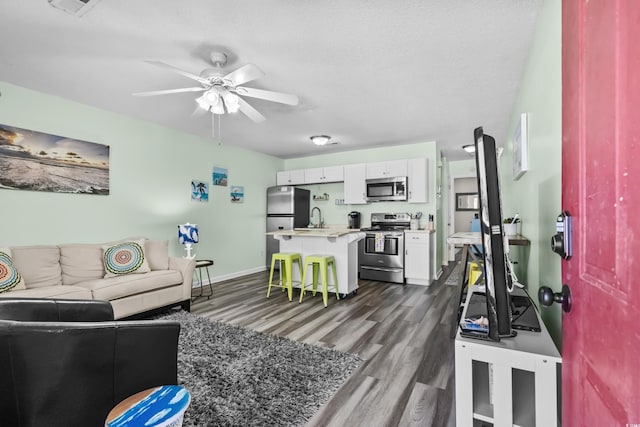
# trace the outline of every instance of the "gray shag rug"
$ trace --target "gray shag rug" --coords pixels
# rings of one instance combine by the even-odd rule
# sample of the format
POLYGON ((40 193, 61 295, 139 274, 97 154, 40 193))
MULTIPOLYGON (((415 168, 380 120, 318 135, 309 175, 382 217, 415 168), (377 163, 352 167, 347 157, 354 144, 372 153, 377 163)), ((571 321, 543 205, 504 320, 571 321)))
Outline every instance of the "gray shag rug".
POLYGON ((181 311, 160 317, 164 320, 178 320, 181 324, 178 358, 178 382, 191 393, 191 403, 185 414, 183 426, 303 426, 315 413, 337 390, 358 366, 362 360, 357 356, 290 340, 211 320, 189 313, 181 311))

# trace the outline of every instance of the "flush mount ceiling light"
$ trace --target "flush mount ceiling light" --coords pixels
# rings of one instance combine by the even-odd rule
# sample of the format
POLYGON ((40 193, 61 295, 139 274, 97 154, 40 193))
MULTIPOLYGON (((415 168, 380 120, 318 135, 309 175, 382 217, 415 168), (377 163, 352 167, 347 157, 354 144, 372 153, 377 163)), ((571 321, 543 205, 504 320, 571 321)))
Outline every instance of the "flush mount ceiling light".
POLYGON ((462 148, 463 150, 470 154, 474 154, 475 152, 475 145, 473 144, 463 145, 462 148))
POLYGON ((311 140, 315 145, 322 146, 327 144, 331 138, 330 136, 326 135, 315 135, 310 137, 311 140))

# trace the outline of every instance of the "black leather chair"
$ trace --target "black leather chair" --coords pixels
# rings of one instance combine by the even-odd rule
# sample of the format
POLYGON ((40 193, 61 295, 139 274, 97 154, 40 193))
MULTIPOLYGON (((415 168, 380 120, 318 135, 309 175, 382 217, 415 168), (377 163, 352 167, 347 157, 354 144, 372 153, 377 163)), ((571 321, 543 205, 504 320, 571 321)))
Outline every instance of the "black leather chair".
POLYGON ((65 426, 102 427, 110 410, 124 398, 150 387, 166 384, 177 384, 177 351, 180 323, 171 321, 114 321, 111 305, 106 301, 0 298, 0 426, 23 427, 44 426, 48 427, 65 426))

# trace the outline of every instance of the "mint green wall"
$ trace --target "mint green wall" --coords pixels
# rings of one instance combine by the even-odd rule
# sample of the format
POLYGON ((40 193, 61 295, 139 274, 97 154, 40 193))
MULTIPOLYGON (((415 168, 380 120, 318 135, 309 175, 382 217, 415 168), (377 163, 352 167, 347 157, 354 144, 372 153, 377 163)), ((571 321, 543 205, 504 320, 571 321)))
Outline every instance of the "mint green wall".
MULTIPOLYGON (((370 225, 370 214, 376 212, 402 212, 415 213, 419 211, 423 213, 421 226, 426 227, 429 214, 436 214, 437 206, 436 187, 437 183, 438 165, 440 154, 435 142, 423 142, 419 143, 369 149, 364 149, 344 152, 291 159, 285 160, 285 170, 290 170, 360 163, 417 158, 428 158, 428 204, 412 204, 400 202, 383 202, 360 205, 336 205, 335 200, 344 198, 343 183, 319 184, 299 187, 310 189, 312 195, 329 194, 329 201, 311 201, 311 207, 317 206, 321 209, 326 224, 336 224, 347 225, 347 214, 352 211, 359 211, 362 215, 362 227, 370 225)), ((436 265, 438 269, 441 264, 442 254, 441 248, 437 248, 436 255, 436 265)), ((436 240, 442 231, 436 228, 436 240)))
POLYGON ((449 162, 449 173, 450 177, 456 178, 461 177, 471 177, 476 176, 476 168, 475 159, 468 159, 470 160, 454 161, 449 162))
POLYGON ((64 194, 0 189, 2 216, 0 223, 0 246, 86 242, 102 242, 135 236, 169 240, 171 254, 182 256, 184 251, 177 241, 177 225, 188 221, 199 225, 201 242, 194 246, 197 257, 214 259, 215 263, 211 273, 219 278, 264 269, 266 188, 275 184, 275 171, 283 169, 284 160, 221 144, 203 138, 4 83, 0 83, 0 123, 12 126, 110 145, 110 196, 64 194), (230 203, 229 187, 211 186, 212 166, 227 167, 230 185, 243 185, 245 190, 244 204, 230 203), (192 178, 209 183, 209 203, 199 203, 190 201, 190 185, 192 178))
MULTIPOLYGON (((519 92, 513 111, 508 132, 503 138, 505 150, 501 159, 501 183, 503 199, 503 212, 519 212, 522 219, 522 232, 531 242, 529 247, 516 256, 527 259, 526 273, 521 278, 536 303, 539 286, 549 286, 557 293, 561 287, 561 258, 550 250, 550 238, 555 232, 555 220, 561 209, 562 108, 561 89, 561 1, 545 0, 541 9, 528 60, 520 85, 519 92), (529 123, 529 169, 518 181, 514 181, 512 172, 513 154, 511 141, 521 114, 527 112, 529 123)), ((561 308, 555 303, 551 308, 542 307, 540 311, 547 326, 557 345, 561 346, 561 308)))

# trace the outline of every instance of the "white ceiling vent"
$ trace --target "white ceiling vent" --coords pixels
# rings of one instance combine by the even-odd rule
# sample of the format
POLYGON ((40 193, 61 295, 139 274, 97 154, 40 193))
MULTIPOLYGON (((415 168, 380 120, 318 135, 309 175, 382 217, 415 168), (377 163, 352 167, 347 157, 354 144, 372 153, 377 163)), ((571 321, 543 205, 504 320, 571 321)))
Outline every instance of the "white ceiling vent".
POLYGON ((82 16, 91 9, 94 5, 101 0, 48 0, 50 4, 54 7, 76 16, 82 16))

